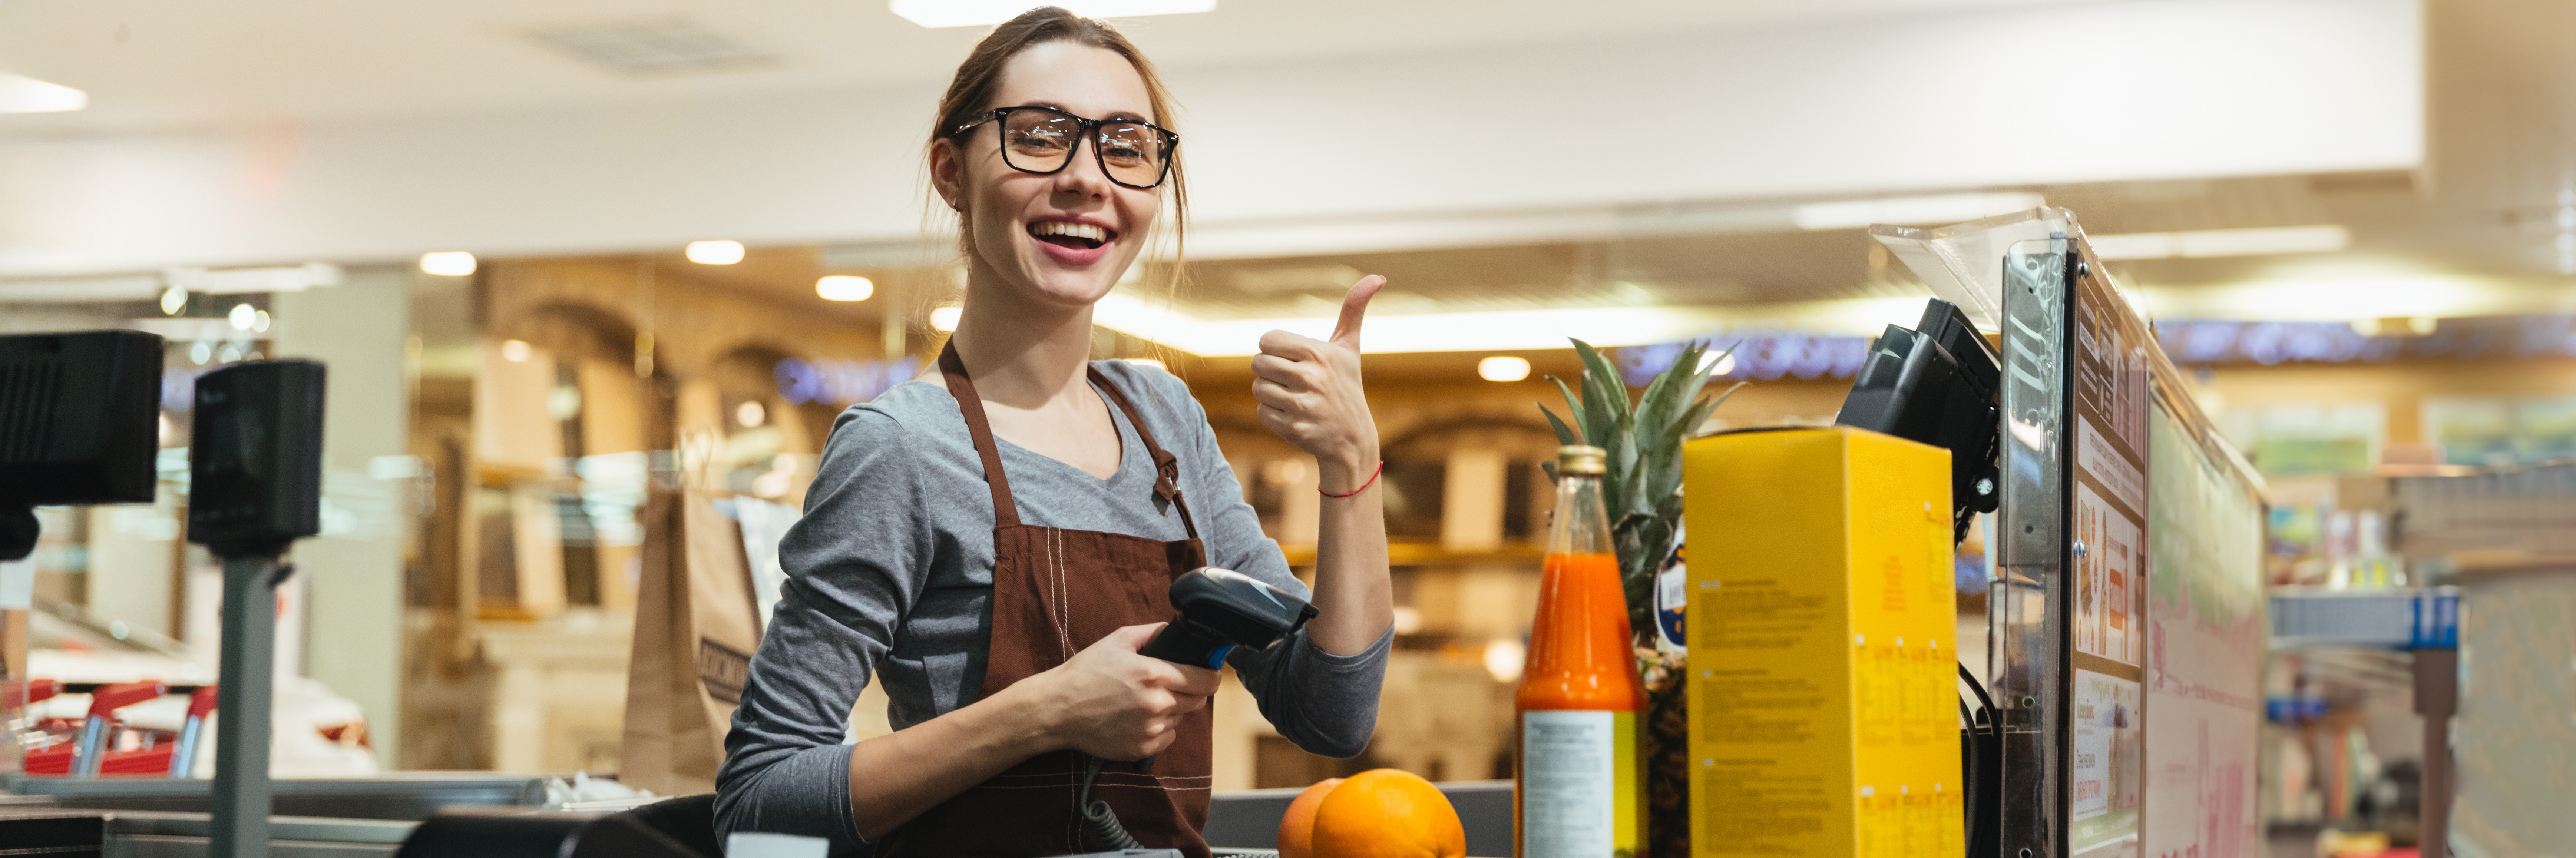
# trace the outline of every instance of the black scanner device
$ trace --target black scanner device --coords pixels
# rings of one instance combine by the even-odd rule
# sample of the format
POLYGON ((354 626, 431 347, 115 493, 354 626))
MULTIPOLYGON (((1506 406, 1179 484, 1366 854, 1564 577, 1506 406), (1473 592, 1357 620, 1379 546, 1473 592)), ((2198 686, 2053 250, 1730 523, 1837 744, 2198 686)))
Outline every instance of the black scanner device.
POLYGON ((1261 651, 1292 634, 1318 613, 1311 604, 1273 586, 1237 572, 1215 567, 1201 567, 1182 574, 1172 583, 1168 597, 1177 615, 1140 652, 1163 660, 1213 669, 1221 668, 1226 657, 1238 646, 1261 651))
POLYGON ((1835 422, 1949 449, 1952 457, 1954 542, 1962 541, 1974 514, 1998 510, 1999 484, 2001 357, 1957 306, 1939 299, 1930 299, 1916 330, 1891 325, 1874 341, 1835 422))

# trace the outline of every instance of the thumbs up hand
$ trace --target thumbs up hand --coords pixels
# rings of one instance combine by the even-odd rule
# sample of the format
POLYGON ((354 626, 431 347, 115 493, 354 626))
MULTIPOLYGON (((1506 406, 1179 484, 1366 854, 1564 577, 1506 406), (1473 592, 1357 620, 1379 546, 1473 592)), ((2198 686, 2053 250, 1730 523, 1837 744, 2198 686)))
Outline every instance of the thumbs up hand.
POLYGON ((1336 493, 1352 489, 1376 469, 1379 457, 1378 438, 1361 380, 1361 328, 1367 306, 1386 281, 1375 274, 1358 281, 1345 297, 1335 330, 1328 340, 1317 340, 1277 329, 1264 335, 1251 365, 1255 378, 1252 387, 1262 423, 1284 439, 1318 458, 1322 489, 1336 493))

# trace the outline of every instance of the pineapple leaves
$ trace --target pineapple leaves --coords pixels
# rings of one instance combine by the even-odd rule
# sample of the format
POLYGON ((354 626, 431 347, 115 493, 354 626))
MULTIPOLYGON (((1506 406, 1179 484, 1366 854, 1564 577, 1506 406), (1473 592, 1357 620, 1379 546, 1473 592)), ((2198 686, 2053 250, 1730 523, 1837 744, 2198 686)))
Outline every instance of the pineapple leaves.
MULTIPOLYGON (((1571 437, 1578 440, 1566 440, 1565 444, 1589 444, 1591 439, 1585 422, 1584 400, 1576 395, 1563 380, 1553 376, 1548 376, 1549 380, 1557 386, 1566 402, 1573 429, 1571 437)), ((1564 430, 1560 428, 1560 439, 1567 438, 1564 430)), ((1551 412, 1551 422, 1556 422, 1551 412)))
MULTIPOLYGON (((1581 436, 1542 404, 1539 408, 1547 418, 1562 446, 1571 446, 1583 443, 1581 436)), ((1542 469, 1553 484, 1559 480, 1556 463, 1552 461, 1541 462, 1542 469)))
MULTIPOLYGON (((1561 443, 1597 446, 1606 452, 1602 487, 1634 630, 1651 630, 1653 578, 1663 558, 1668 555, 1683 511, 1681 488, 1683 444, 1742 383, 1711 396, 1706 389, 1713 369, 1734 353, 1735 345, 1713 355, 1705 342, 1683 343, 1668 366, 1647 383, 1633 401, 1617 366, 1586 341, 1572 340, 1585 371, 1575 384, 1553 377, 1569 411, 1563 418, 1544 405, 1539 405, 1561 443)), ((1553 466, 1545 468, 1552 480, 1560 477, 1553 466)))
POLYGON ((1569 446, 1584 443, 1582 436, 1551 411, 1542 404, 1538 406, 1551 425, 1561 445, 1569 446))

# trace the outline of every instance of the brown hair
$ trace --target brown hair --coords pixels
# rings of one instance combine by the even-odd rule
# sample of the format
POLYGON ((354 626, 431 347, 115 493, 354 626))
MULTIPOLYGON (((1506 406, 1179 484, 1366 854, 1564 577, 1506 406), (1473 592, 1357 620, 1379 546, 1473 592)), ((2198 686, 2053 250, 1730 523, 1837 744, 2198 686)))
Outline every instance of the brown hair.
MULTIPOLYGON (((1172 99, 1148 58, 1108 22, 1083 17, 1058 6, 1041 6, 998 25, 976 44, 957 71, 940 101, 937 119, 930 137, 931 146, 944 139, 960 147, 973 129, 958 129, 989 116, 1007 61, 1031 47, 1061 41, 1111 51, 1129 61, 1144 83, 1155 124, 1173 130, 1172 99)), ((1172 154, 1167 181, 1172 193, 1168 222, 1174 249, 1168 286, 1178 286, 1180 254, 1186 231, 1186 193, 1182 163, 1176 149, 1172 154)), ((972 252, 972 232, 960 213, 960 250, 972 252)), ((1136 264, 1145 263, 1141 253, 1136 264)))

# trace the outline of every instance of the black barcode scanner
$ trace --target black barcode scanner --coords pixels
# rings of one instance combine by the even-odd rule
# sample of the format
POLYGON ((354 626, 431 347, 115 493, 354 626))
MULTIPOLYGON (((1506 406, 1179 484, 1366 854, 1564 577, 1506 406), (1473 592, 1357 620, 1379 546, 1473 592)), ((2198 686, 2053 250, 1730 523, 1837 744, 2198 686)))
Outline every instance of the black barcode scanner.
POLYGON ((1177 663, 1218 669, 1237 646, 1263 650, 1293 633, 1318 613, 1308 602, 1244 574, 1216 567, 1202 567, 1182 574, 1172 585, 1168 597, 1178 615, 1141 650, 1142 654, 1177 663))
MULTIPOLYGON (((1139 653, 1176 663, 1220 670, 1229 654, 1240 646, 1263 651, 1294 632, 1319 613, 1309 603, 1275 587, 1235 571, 1214 567, 1200 567, 1180 575, 1171 586, 1168 598, 1177 615, 1139 653)), ((1106 801, 1091 799, 1090 790, 1105 761, 1086 755, 1086 767, 1076 805, 1100 842, 1109 848, 1133 850, 1143 848, 1124 828, 1106 801)), ((1138 771, 1151 771, 1155 757, 1149 756, 1132 763, 1138 771)))

